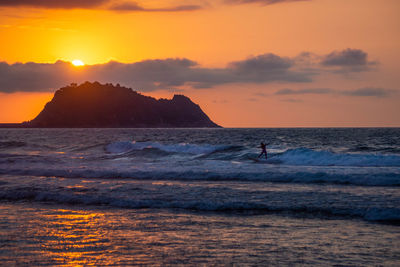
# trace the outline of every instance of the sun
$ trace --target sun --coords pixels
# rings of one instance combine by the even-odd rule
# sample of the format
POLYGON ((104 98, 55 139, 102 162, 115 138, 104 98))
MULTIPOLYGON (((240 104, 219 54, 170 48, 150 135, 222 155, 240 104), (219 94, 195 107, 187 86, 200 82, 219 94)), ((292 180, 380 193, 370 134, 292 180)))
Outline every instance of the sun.
POLYGON ((78 59, 76 59, 71 62, 74 66, 84 66, 85 65, 84 62, 78 59))

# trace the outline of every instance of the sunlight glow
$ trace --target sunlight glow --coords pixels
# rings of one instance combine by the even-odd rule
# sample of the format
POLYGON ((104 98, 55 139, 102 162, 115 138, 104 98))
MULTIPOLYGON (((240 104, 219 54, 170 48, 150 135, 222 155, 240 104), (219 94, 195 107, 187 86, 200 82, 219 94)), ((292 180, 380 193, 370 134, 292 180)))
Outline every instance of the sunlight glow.
POLYGON ((72 64, 75 66, 84 66, 85 65, 83 61, 76 59, 72 61, 72 64))

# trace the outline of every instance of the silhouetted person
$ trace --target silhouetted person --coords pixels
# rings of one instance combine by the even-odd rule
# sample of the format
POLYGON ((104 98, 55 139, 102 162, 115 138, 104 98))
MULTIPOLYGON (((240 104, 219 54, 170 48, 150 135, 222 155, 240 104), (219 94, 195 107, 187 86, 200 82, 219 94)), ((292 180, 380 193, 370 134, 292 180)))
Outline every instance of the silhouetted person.
POLYGON ((261 154, 257 157, 259 158, 264 154, 265 154, 265 158, 267 159, 267 155, 266 146, 263 142, 261 142, 260 147, 262 150, 261 154))

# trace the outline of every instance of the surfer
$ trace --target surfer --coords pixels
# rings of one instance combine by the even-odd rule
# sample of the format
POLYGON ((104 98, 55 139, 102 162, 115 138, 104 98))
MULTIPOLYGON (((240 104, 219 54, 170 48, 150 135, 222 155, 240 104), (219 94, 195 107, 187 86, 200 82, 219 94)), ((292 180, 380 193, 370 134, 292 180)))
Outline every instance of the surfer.
POLYGON ((265 154, 265 158, 267 159, 267 155, 266 146, 263 142, 261 142, 260 147, 262 150, 261 154, 257 157, 259 158, 264 154, 265 154))

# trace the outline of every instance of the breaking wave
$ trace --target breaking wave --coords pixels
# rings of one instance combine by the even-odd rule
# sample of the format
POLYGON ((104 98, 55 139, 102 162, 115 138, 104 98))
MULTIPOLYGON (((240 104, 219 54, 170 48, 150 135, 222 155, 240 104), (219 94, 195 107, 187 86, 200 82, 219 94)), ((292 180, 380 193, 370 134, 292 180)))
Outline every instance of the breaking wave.
POLYGON ((400 172, 368 172, 369 170, 360 173, 342 172, 336 172, 329 170, 309 171, 305 169, 298 171, 296 169, 283 171, 275 170, 253 171, 236 170, 232 168, 229 171, 225 170, 218 170, 218 167, 214 167, 214 170, 206 169, 202 169, 192 170, 188 168, 184 169, 176 170, 176 168, 155 169, 151 167, 148 170, 132 168, 122 168, 118 169, 114 168, 93 169, 87 168, 42 168, 8 169, 0 168, 0 174, 45 177, 73 178, 126 179, 155 180, 165 180, 188 181, 198 180, 201 181, 243 181, 266 182, 287 183, 320 184, 337 184, 350 185, 373 186, 400 186, 400 172))
MULTIPOLYGON (((390 155, 374 153, 336 153, 331 151, 321 150, 314 150, 307 148, 297 148, 293 149, 288 149, 278 153, 269 153, 270 160, 264 161, 260 161, 260 163, 281 164, 299 166, 346 166, 369 167, 400 167, 400 156, 396 155, 390 155)), ((105 149, 107 153, 116 154, 125 154, 130 152, 154 149, 160 151, 160 156, 165 156, 165 152, 170 153, 178 153, 194 155, 201 155, 204 160, 208 156, 217 152, 225 155, 220 155, 216 158, 214 154, 208 159, 218 160, 243 160, 256 159, 258 154, 248 148, 236 146, 203 144, 202 145, 185 143, 175 144, 163 144, 155 142, 127 142, 121 141, 108 144, 105 149)))
POLYGON ((316 151, 311 149, 303 148, 297 148, 295 149, 290 149, 283 153, 275 155, 275 157, 283 161, 286 165, 329 166, 354 166, 367 167, 372 166, 376 167, 395 166, 400 166, 400 156, 394 155, 370 154, 364 154, 336 153, 328 151, 316 151))
MULTIPOLYGON (((151 194, 151 188, 136 186, 131 187, 114 185, 106 189, 104 187, 90 188, 58 185, 57 187, 51 188, 33 186, 29 187, 25 186, 10 188, 6 191, 0 191, 0 200, 13 201, 28 201, 85 206, 106 206, 119 208, 142 209, 178 209, 208 212, 239 213, 249 214, 280 213, 296 216, 335 217, 352 217, 370 221, 395 224, 400 225, 400 209, 396 207, 374 207, 373 202, 367 203, 360 197, 361 202, 352 206, 343 206, 341 202, 327 205, 317 199, 310 201, 308 196, 304 203, 305 194, 293 196, 291 192, 282 191, 277 193, 267 192, 265 197, 257 198, 252 197, 250 192, 242 192, 238 194, 237 190, 232 190, 231 197, 224 196, 221 200, 216 195, 204 196, 202 191, 186 190, 184 195, 180 194, 180 187, 161 185, 156 196, 146 197, 151 194), (173 195, 169 190, 177 190, 173 195)), ((335 196, 327 193, 325 197, 334 201, 335 196)))
POLYGON ((224 150, 230 148, 230 146, 220 145, 201 145, 184 143, 167 145, 156 142, 134 142, 136 141, 130 142, 121 141, 115 142, 110 144, 106 146, 106 152, 111 153, 118 154, 147 149, 159 149, 157 150, 173 153, 183 153, 197 155, 205 154, 209 154, 218 151, 224 150))

